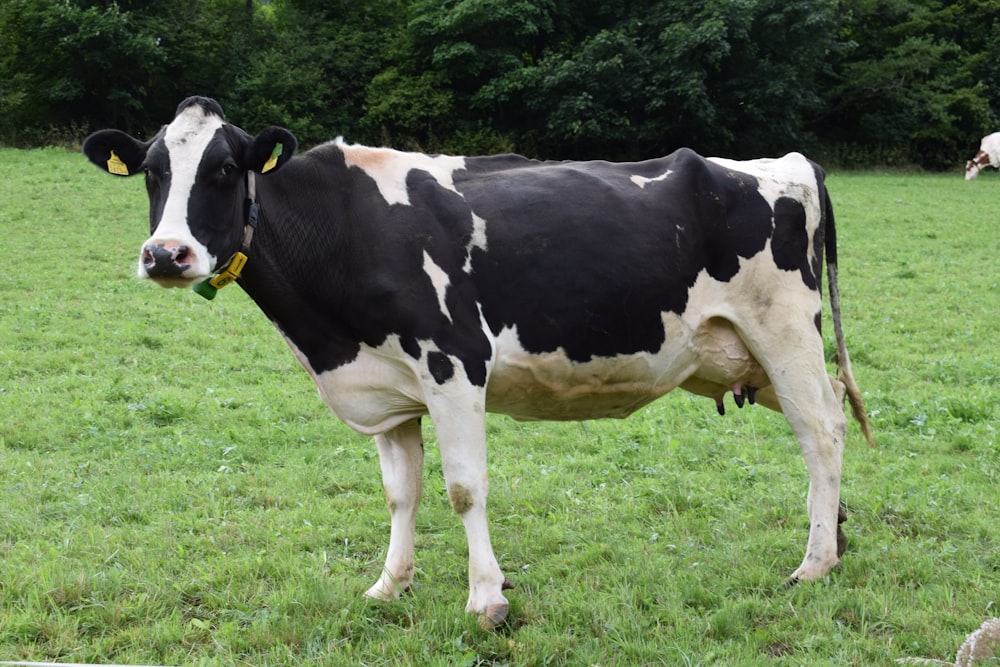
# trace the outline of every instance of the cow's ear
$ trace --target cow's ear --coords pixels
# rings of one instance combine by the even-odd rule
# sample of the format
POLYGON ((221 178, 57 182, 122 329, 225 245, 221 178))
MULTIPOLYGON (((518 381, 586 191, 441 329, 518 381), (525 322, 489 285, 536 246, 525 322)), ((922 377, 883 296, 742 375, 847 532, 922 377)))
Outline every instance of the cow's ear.
POLYGON ((292 157, 297 147, 297 140, 291 132, 284 128, 272 126, 265 129, 254 138, 247 150, 246 167, 261 174, 267 174, 280 168, 292 157))
POLYGON ((82 146, 82 151, 94 164, 112 174, 120 176, 130 176, 139 173, 146 156, 149 144, 141 142, 124 132, 114 129, 106 129, 94 133, 87 137, 82 146))

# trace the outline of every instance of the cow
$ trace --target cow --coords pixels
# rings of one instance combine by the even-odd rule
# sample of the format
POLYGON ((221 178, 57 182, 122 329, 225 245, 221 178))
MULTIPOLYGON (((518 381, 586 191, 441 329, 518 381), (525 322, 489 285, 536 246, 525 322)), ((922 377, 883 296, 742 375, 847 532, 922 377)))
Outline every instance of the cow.
POLYGON ((982 138, 979 150, 973 158, 966 163, 965 172, 965 180, 971 180, 977 177, 981 170, 989 166, 996 168, 1000 168, 1000 132, 995 132, 982 138))
POLYGON ((510 608, 502 590, 510 587, 493 552, 487 519, 487 459, 485 413, 502 413, 521 420, 580 420, 627 416, 676 387, 710 398, 724 412, 723 396, 732 391, 737 405, 755 402, 783 413, 801 446, 809 478, 807 504, 810 527, 805 558, 787 582, 820 579, 839 563, 839 496, 846 427, 845 394, 868 442, 872 439, 860 391, 852 373, 841 324, 833 211, 821 168, 799 154, 747 161, 702 157, 688 149, 642 162, 538 161, 515 155, 468 157, 424 154, 350 144, 339 138, 294 156, 298 141, 288 129, 272 126, 253 136, 228 121, 218 102, 194 96, 180 103, 174 119, 146 142, 113 128, 94 132, 82 146, 91 162, 117 176, 143 174, 148 192, 150 235, 139 251, 138 276, 168 288, 192 286, 205 297, 236 281, 274 324, 337 417, 361 434, 374 435, 391 519, 385 567, 366 595, 379 600, 395 600, 414 580, 415 515, 422 495, 422 416, 429 416, 436 430, 448 499, 464 525, 468 542, 469 594, 466 608, 487 629, 503 624, 510 608), (838 377, 827 376, 820 322, 824 254, 835 335, 838 377))

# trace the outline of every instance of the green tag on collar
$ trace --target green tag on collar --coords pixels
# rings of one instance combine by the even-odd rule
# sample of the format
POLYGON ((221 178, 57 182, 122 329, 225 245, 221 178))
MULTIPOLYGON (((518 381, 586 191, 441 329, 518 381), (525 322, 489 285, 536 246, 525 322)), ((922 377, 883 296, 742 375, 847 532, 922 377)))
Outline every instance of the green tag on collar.
POLYGON ((217 293, 218 289, 212 285, 210 279, 205 280, 192 286, 193 291, 197 294, 208 300, 213 300, 217 293))
POLYGON ((248 259, 244 253, 237 251, 228 261, 217 274, 193 286, 193 291, 203 297, 209 300, 214 299, 218 290, 233 282, 238 279, 248 259))

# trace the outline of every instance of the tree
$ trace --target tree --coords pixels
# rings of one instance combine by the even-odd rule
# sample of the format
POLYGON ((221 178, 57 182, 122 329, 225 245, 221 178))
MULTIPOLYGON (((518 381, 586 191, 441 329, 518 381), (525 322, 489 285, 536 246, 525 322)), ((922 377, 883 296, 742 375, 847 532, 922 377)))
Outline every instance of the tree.
POLYGON ((870 161, 919 165, 933 169, 945 169, 962 163, 972 136, 977 140, 997 118, 990 106, 990 98, 997 95, 995 79, 991 82, 988 75, 990 65, 961 45, 962 41, 973 49, 990 48, 989 35, 996 30, 996 12, 991 18, 981 12, 1000 10, 1000 3, 979 2, 977 12, 959 12, 957 7, 930 0, 915 3, 898 0, 855 0, 844 3, 843 32, 847 45, 835 63, 826 92, 826 110, 812 121, 822 130, 838 161, 870 161))
POLYGON ((527 124, 507 130, 547 153, 559 149, 572 155, 650 156, 687 144, 703 152, 747 156, 793 147, 803 141, 802 117, 820 104, 814 88, 816 74, 834 43, 835 7, 834 2, 745 1, 713 0, 699 5, 674 0, 632 5, 630 13, 621 15, 613 26, 598 30, 574 43, 556 43, 538 61, 502 75, 485 85, 476 100, 492 99, 507 105, 522 105, 510 118, 527 118, 527 124))
POLYGON ((88 126, 107 123, 134 130, 145 121, 144 109, 150 94, 150 83, 165 64, 166 52, 154 37, 137 30, 133 15, 113 4, 103 7, 62 0, 9 0, 0 7, 0 40, 4 45, 0 56, 0 135, 14 141, 32 140, 35 135, 50 127, 88 126))
POLYGON ((140 135, 157 129, 185 96, 198 93, 218 98, 234 119, 251 130, 275 123, 290 127, 307 146, 341 134, 354 141, 461 154, 513 150, 543 157, 634 159, 666 153, 684 144, 706 154, 751 157, 800 150, 835 164, 895 163, 947 169, 961 163, 983 134, 1000 127, 1000 0, 708 0, 698 3, 676 0, 249 0, 8 0, 0 5, 0 142, 27 144, 80 135, 89 128, 113 125, 140 135))
POLYGON ((247 54, 255 42, 251 37, 252 17, 244 0, 208 0, 194 4, 184 0, 138 1, 119 3, 81 0, 8 0, 0 8, 0 135, 15 143, 43 139, 55 129, 114 126, 136 134, 154 132, 182 98, 197 93, 225 98, 237 74, 245 68, 247 54))
MULTIPOLYGON (((379 133, 362 119, 368 84, 387 64, 385 44, 402 20, 403 8, 398 0, 367 0, 363 2, 320 2, 309 0, 287 0, 274 3, 258 15, 262 35, 246 69, 235 81, 227 108, 248 127, 282 124, 292 130, 305 145, 316 144, 339 134, 356 141, 379 141, 379 133)), ((387 104, 387 99, 380 95, 375 104, 387 104)), ((411 100, 411 104, 421 104, 421 98, 411 100)))

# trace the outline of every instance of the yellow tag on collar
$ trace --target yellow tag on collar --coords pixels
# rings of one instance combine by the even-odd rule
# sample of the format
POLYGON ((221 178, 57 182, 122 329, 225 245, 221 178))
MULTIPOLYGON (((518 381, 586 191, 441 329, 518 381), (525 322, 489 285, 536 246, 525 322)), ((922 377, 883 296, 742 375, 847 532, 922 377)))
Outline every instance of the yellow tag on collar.
POLYGON ((107 162, 107 169, 109 173, 122 176, 128 176, 129 172, 127 166, 113 150, 110 152, 110 156, 107 162))
POLYGON ((280 143, 276 143, 271 155, 261 169, 260 173, 266 173, 275 167, 279 158, 283 151, 283 144, 279 142, 280 143))
POLYGON ((220 289, 239 278, 243 268, 247 261, 247 256, 241 252, 236 252, 219 273, 208 281, 215 288, 220 289))

